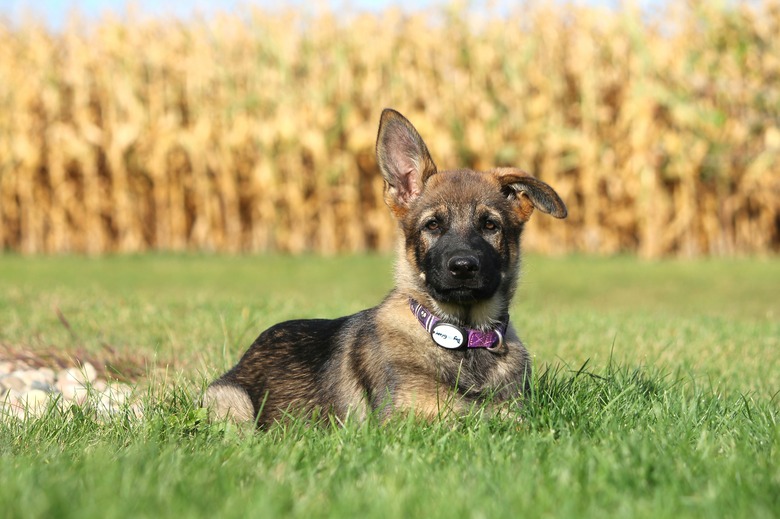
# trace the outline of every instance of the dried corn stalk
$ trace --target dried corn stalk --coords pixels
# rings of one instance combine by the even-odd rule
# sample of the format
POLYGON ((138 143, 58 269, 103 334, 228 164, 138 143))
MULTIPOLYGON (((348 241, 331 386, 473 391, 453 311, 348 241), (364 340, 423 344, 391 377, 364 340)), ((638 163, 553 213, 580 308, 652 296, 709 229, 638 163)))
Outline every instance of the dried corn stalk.
POLYGON ((570 218, 564 223, 535 217, 525 245, 532 250, 553 253, 579 251, 599 253, 636 252, 643 256, 777 253, 780 249, 780 5, 778 0, 766 0, 725 10, 703 1, 674 6, 650 23, 628 8, 618 12, 582 7, 528 7, 510 14, 471 13, 455 8, 407 15, 396 11, 348 16, 255 10, 206 21, 102 21, 90 26, 76 22, 58 34, 31 23, 0 27, 0 248, 28 253, 181 250, 335 252, 392 248, 395 226, 382 202, 382 186, 372 155, 378 115, 386 105, 400 109, 419 127, 440 167, 515 165, 529 170, 556 187, 569 205, 570 218))

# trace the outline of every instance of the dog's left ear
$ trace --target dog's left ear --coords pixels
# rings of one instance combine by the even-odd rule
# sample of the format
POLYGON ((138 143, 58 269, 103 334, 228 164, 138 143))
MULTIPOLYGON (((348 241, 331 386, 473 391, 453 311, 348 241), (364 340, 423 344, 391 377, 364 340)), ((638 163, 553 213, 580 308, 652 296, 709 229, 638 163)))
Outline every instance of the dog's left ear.
POLYGON ((565 218, 568 213, 564 203, 552 187, 521 170, 516 168, 499 168, 491 171, 499 181, 506 196, 511 200, 515 202, 522 221, 527 221, 535 208, 557 218, 565 218))
POLYGON ((431 158, 426 145, 413 125, 400 113, 391 109, 386 109, 382 112, 376 146, 377 161, 385 181, 385 201, 398 218, 405 213, 411 201, 421 193, 424 185, 431 176, 437 172, 436 166, 431 158))

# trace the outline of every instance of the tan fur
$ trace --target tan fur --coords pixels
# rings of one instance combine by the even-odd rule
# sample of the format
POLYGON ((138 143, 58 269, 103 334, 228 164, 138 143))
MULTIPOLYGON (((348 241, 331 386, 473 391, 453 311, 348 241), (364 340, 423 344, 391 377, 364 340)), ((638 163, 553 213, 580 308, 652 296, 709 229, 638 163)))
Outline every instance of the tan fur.
POLYGON ((239 423, 253 421, 255 413, 252 403, 247 392, 237 386, 217 385, 211 385, 207 390, 203 398, 203 405, 209 412, 209 418, 213 420, 230 420, 239 423))

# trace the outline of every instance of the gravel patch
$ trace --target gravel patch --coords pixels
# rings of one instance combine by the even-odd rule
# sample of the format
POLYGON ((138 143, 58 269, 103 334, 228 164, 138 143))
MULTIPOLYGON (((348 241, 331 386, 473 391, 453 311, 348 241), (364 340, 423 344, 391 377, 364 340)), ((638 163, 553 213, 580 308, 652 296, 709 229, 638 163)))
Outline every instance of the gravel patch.
POLYGON ((24 419, 28 417, 41 417, 53 404, 65 410, 74 405, 81 406, 95 411, 99 417, 106 418, 118 413, 130 412, 138 417, 142 416, 142 410, 134 395, 134 387, 126 383, 107 380, 99 376, 98 371, 91 362, 84 362, 79 365, 55 369, 45 366, 33 365, 26 359, 8 359, 0 358, 0 420, 7 418, 24 419))

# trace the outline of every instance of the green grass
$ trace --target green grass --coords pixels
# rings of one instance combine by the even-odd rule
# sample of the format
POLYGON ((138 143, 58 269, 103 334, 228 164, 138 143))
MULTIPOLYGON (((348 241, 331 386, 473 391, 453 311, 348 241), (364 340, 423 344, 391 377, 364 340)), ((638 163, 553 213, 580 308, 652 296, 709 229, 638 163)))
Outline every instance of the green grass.
POLYGON ((312 428, 297 421, 249 435, 223 425, 208 425, 194 403, 203 382, 231 364, 263 328, 285 318, 342 315, 377 303, 391 285, 391 260, 384 257, 331 258, 147 256, 94 259, 0 257, 0 343, 32 349, 101 352, 108 345, 119 353, 148 359, 150 379, 141 382, 148 410, 143 420, 119 416, 106 423, 93 419, 87 409, 53 410, 44 419, 0 423, 0 503, 4 517, 344 517, 776 517, 780 506, 780 431, 777 393, 780 389, 780 261, 747 259, 644 263, 631 258, 527 258, 524 279, 511 317, 535 358, 535 381, 519 422, 472 415, 425 424, 401 416, 386 426, 370 422, 312 428))

